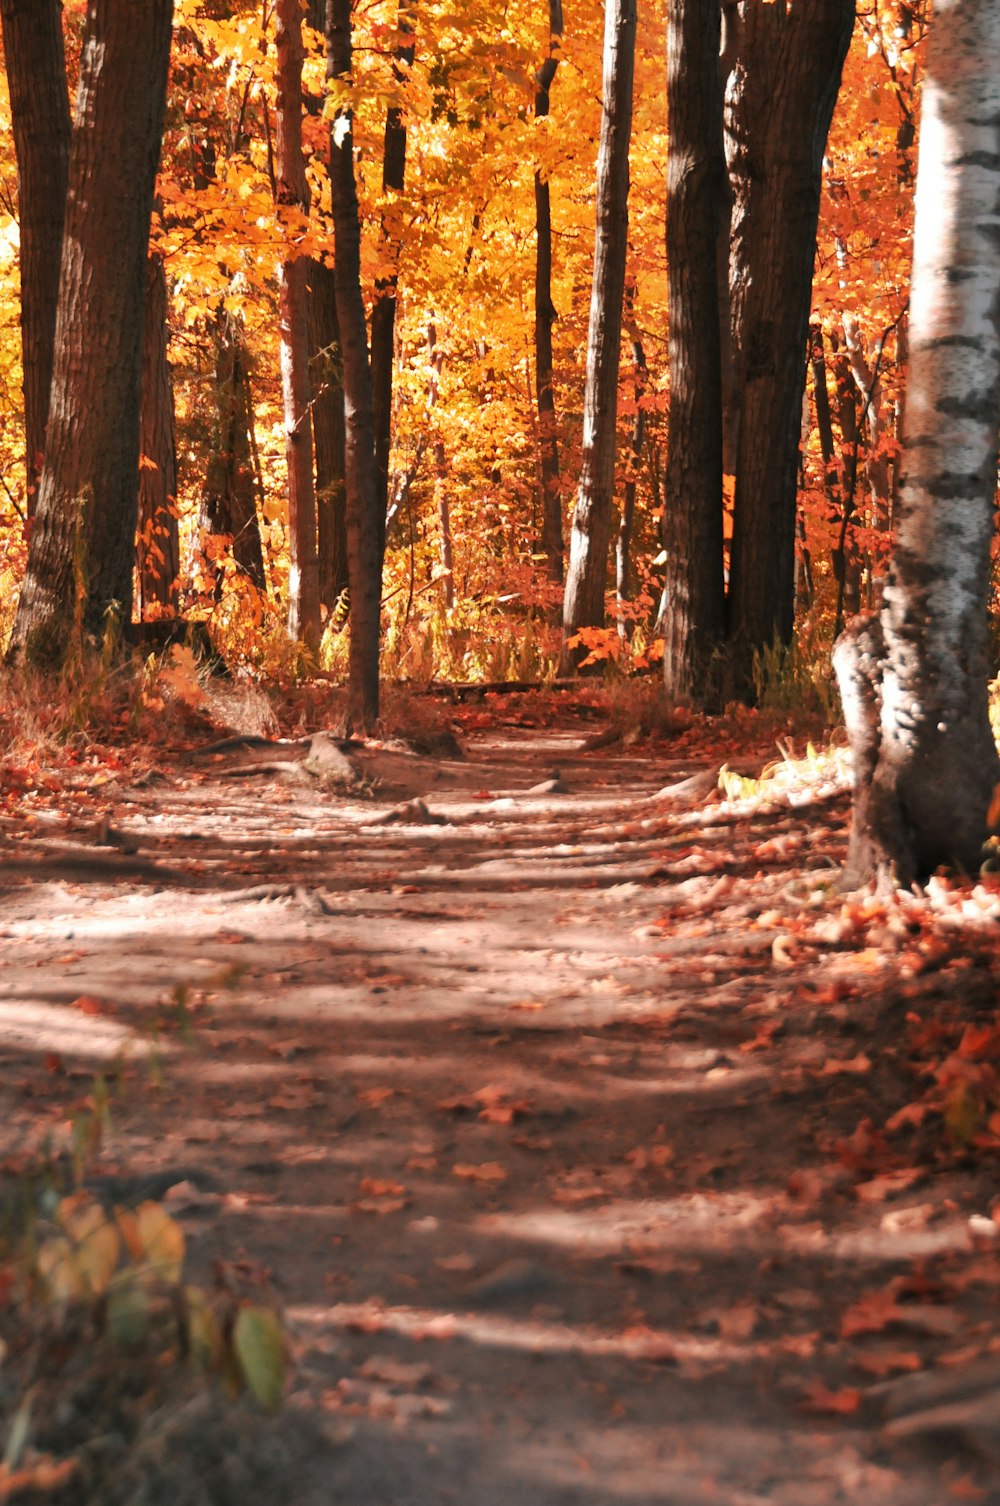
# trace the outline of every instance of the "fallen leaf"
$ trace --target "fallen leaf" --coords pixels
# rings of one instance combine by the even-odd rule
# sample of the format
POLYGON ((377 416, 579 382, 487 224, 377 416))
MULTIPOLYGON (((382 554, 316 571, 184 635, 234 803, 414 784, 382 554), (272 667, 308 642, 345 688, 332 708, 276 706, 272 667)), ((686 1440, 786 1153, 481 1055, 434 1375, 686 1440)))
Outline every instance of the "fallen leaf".
POLYGON ((862 1334, 880 1332, 905 1315, 890 1290, 879 1290, 865 1294, 844 1313, 840 1327, 841 1337, 846 1339, 862 1334))
POLYGON ((855 1195, 860 1201, 868 1203, 882 1202, 923 1179, 925 1172, 920 1168, 903 1168, 881 1174, 855 1186, 855 1195))
POLYGON ((508 1176, 508 1171, 496 1162, 486 1162, 481 1164, 459 1163, 454 1164, 452 1168, 452 1174, 459 1178, 472 1181, 487 1183, 497 1183, 505 1181, 508 1176))
POLYGON ((370 1197, 394 1197, 404 1195, 407 1190, 404 1185, 395 1181, 364 1177, 359 1184, 361 1193, 370 1197))
POLYGON ((801 1394, 798 1404, 800 1408, 811 1412, 847 1415, 858 1411, 863 1394, 856 1388, 844 1387, 834 1391, 827 1388, 822 1381, 817 1380, 811 1383, 801 1394))
POLYGON ((97 1016, 113 1013, 112 1008, 104 1001, 98 997, 84 994, 71 1001, 71 1007, 76 1008, 86 1015, 97 1016))
POLYGON ((851 1058, 827 1058, 820 1070, 819 1076, 827 1076, 845 1074, 860 1075, 870 1071, 872 1064, 870 1059, 862 1052, 851 1058))
POLYGON ((884 1379, 898 1372, 912 1372, 920 1369, 922 1362, 917 1354, 907 1351, 874 1351, 857 1354, 854 1358, 854 1365, 878 1379, 884 1379))

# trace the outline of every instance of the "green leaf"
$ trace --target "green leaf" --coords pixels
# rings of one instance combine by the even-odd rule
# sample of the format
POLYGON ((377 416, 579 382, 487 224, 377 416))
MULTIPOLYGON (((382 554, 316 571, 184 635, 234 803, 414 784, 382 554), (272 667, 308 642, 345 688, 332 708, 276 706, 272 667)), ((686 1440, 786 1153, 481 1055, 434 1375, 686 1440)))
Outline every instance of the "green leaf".
POLYGON ((140 1349, 146 1337, 148 1326, 148 1305, 146 1296, 139 1284, 132 1279, 113 1288, 109 1294, 107 1304, 107 1325, 110 1336, 117 1345, 131 1353, 140 1349))
POLYGON ((269 1307, 249 1305, 241 1308, 237 1316, 233 1336, 234 1349, 247 1384, 259 1402, 271 1411, 280 1407, 284 1390, 287 1359, 285 1339, 277 1314, 269 1307))

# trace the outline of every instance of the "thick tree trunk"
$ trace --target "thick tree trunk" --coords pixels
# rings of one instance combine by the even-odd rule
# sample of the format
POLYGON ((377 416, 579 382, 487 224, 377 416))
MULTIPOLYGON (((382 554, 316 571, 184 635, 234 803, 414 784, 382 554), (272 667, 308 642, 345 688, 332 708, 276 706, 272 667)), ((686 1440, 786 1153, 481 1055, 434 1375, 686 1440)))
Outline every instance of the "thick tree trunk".
POLYGON ((147 268, 141 382, 140 460, 138 504, 137 561, 139 619, 176 614, 180 562, 177 505, 177 476, 173 380, 168 355, 168 293, 163 257, 152 253, 147 259, 147 268))
POLYGON ((89 0, 72 143, 45 462, 27 570, 11 641, 11 653, 45 665, 62 663, 77 630, 100 636, 111 611, 126 623, 131 618, 137 511, 140 410, 140 374, 148 240, 156 170, 161 146, 171 36, 172 0, 89 0))
POLYGON ((856 763, 856 789, 848 879, 911 883, 943 864, 976 873, 1000 766, 988 719, 986 605, 996 492, 1000 403, 1000 126, 1000 0, 938 0, 928 46, 919 152, 910 319, 911 363, 903 444, 904 458, 894 557, 879 620, 866 619, 841 639, 834 656, 856 763))
MULTIPOLYGON (((216 376, 215 380, 217 425, 213 452, 209 457, 198 525, 206 535, 232 537, 232 558, 259 591, 267 590, 254 483, 252 427, 254 422, 249 383, 249 359, 240 317, 223 311, 219 313, 216 335, 216 376)), ((216 597, 221 596, 223 577, 221 571, 216 571, 216 597)))
POLYGON ((0 0, 0 11, 18 176, 22 357, 25 430, 27 512, 34 514, 42 465, 53 368, 54 342, 68 176, 71 129, 60 0, 0 0))
POLYGON ((794 609, 796 486, 813 270, 823 154, 855 15, 855 0, 797 0, 791 5, 742 0, 738 14, 737 57, 726 88, 726 147, 733 198, 730 262, 732 332, 742 384, 728 614, 728 629, 738 689, 749 690, 753 651, 791 637, 794 609))
MULTIPOLYGON (((345 460, 348 560, 351 605, 348 696, 348 723, 359 730, 372 730, 379 715, 380 614, 384 512, 381 519, 375 444, 373 400, 364 304, 361 286, 359 208, 354 170, 353 119, 351 110, 341 108, 331 124, 329 165, 335 245, 335 285, 343 364, 346 439, 345 460)), ((352 64, 351 0, 327 0, 327 51, 329 74, 338 80, 350 80, 352 64)))
POLYGON ((705 668, 723 636, 724 587, 722 564, 722 395, 718 275, 716 256, 725 169, 719 75, 720 11, 718 0, 669 0, 667 30, 668 126, 667 205, 667 257, 669 273, 669 346, 670 398, 663 534, 666 552, 662 624, 664 640, 664 686, 670 701, 690 701, 706 688, 705 668))
POLYGON ((629 154, 631 132, 636 28, 636 0, 605 0, 603 111, 597 169, 597 219, 584 403, 582 467, 572 527, 563 611, 563 638, 559 673, 571 674, 588 652, 585 645, 570 642, 583 627, 603 627, 617 438, 617 398, 628 226, 629 154))
MULTIPOLYGON (((376 279, 375 296, 371 319, 371 375, 375 432, 380 559, 384 555, 392 426, 392 406, 395 326, 398 292, 398 266, 402 236, 400 209, 395 196, 402 194, 405 184, 407 132, 402 108, 397 102, 388 106, 385 123, 382 185, 385 202, 381 223, 381 261, 389 269, 376 279)), ((408 11, 413 0, 399 0, 397 15, 398 38, 393 68, 394 83, 400 90, 405 85, 415 53, 408 11)))
POLYGON ((314 439, 320 604, 331 615, 348 590, 345 494, 345 426, 341 352, 333 269, 314 259, 309 266, 310 296, 310 381, 313 394, 312 418, 314 439))
MULTIPOLYGON (((553 382, 553 352, 552 327, 557 317, 552 298, 552 237, 550 188, 547 174, 536 168, 534 176, 536 224, 535 323, 534 327, 536 387, 541 492, 542 546, 550 579, 562 584, 564 573, 564 549, 559 457, 553 382)), ((557 70, 563 31, 562 0, 548 0, 550 36, 548 54, 536 75, 535 116, 542 119, 549 114, 551 87, 557 70)))
MULTIPOLYGON (((317 649, 321 634, 310 380, 309 297, 310 262, 306 256, 293 256, 282 261, 279 278, 279 329, 288 495, 289 545, 288 631, 291 638, 302 641, 311 651, 317 649)), ((308 213, 310 197, 302 145, 302 72, 304 56, 300 0, 276 0, 277 99, 276 128, 277 196, 279 205, 287 205, 308 213)))

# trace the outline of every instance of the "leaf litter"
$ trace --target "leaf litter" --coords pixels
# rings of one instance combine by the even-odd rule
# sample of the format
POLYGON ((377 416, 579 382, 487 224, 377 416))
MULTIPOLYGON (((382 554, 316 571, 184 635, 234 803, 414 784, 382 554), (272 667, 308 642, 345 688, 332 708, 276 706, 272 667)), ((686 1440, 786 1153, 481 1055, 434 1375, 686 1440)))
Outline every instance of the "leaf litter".
MULTIPOLYGON (((996 1486, 998 1236, 1000 885, 940 880, 891 902, 836 892, 847 815, 842 753, 773 761, 764 733, 688 720, 661 745, 582 737, 569 701, 556 717, 519 711, 512 698, 466 717, 467 766, 367 749, 365 778, 384 768, 380 808, 440 813, 444 820, 375 823, 363 789, 271 785, 266 771, 225 783, 226 751, 192 777, 183 747, 151 764, 125 757, 82 770, 9 768, 6 839, 23 856, 3 911, 4 986, 20 1013, 0 1014, 0 1084, 12 1099, 1 1153, 17 1167, 43 1086, 62 1100, 45 1132, 69 1143, 72 1072, 94 1062, 31 1011, 40 974, 86 1031, 108 1017, 165 1059, 158 1086, 127 1048, 114 1063, 113 1135, 95 1158, 95 1175, 163 1173, 166 1150, 185 1161, 171 1201, 197 1271, 239 1248, 275 1272, 285 1299, 281 1334, 248 1302, 240 1340, 251 1366, 287 1345, 294 1407, 267 1424, 270 1450, 286 1449, 283 1502, 308 1501, 306 1456, 334 1449, 333 1501, 432 1502, 454 1486, 482 1506, 520 1496, 539 1506, 566 1500, 561 1451, 571 1442, 578 1500, 672 1504, 696 1477, 712 1484, 690 1500, 788 1499, 808 1479, 810 1501, 989 1499, 996 1486), (42 812, 69 834, 100 801, 99 818, 144 860, 169 861, 173 878, 79 861, 69 885, 39 839, 42 812), (196 1005, 188 1041, 160 1002, 181 985, 196 1005), (514 798, 549 781, 556 762, 565 788, 555 803, 514 798)), ((59 1440, 37 1428, 35 1487, 72 1502, 88 1418, 59 1440)))

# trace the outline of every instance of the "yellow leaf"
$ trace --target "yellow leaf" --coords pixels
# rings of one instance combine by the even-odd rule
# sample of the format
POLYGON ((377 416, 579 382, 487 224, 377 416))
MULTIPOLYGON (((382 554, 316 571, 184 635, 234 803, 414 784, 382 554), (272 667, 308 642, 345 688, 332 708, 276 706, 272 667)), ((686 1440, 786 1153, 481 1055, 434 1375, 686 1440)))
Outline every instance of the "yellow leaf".
POLYGON ((67 1302, 81 1297, 84 1293, 84 1283, 75 1261, 73 1247, 65 1236, 56 1236, 44 1242, 39 1251, 36 1263, 36 1269, 46 1286, 50 1296, 55 1302, 67 1302))
POLYGON ((183 1231, 158 1202, 146 1202, 136 1210, 136 1225, 143 1257, 149 1264, 157 1276, 165 1282, 172 1283, 179 1281, 185 1252, 185 1241, 183 1231))

